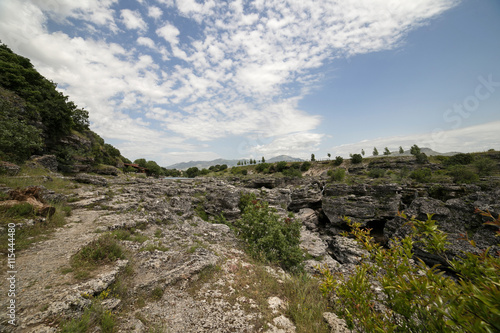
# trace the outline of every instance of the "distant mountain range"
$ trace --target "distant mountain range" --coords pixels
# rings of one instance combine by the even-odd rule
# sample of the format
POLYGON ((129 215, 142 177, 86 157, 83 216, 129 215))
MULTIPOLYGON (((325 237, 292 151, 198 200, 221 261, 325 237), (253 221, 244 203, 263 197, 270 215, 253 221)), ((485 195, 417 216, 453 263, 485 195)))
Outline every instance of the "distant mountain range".
MULTIPOLYGON (((207 168, 207 170, 210 166, 221 165, 226 164, 228 167, 237 166, 238 162, 242 162, 246 161, 248 165, 249 159, 230 160, 226 159, 216 159, 211 161, 196 161, 184 162, 171 165, 166 167, 168 169, 172 169, 185 170, 191 167, 197 167, 200 169, 207 168)), ((266 159, 266 163, 273 163, 281 161, 294 162, 301 162, 305 160, 285 155, 281 155, 268 159, 266 159)), ((257 159, 259 163, 261 159, 257 159)))

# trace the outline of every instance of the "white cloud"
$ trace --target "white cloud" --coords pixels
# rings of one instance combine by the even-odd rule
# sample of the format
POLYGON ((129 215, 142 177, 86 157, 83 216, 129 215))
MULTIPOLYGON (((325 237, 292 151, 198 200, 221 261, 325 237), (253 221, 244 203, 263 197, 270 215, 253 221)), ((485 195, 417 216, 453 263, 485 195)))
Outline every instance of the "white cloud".
POLYGON ((142 18, 140 13, 136 11, 134 11, 127 9, 122 9, 121 12, 120 16, 122 19, 122 21, 127 28, 127 29, 134 30, 143 30, 143 31, 147 29, 147 25, 146 23, 142 18))
POLYGON ((380 153, 386 146, 392 151, 397 151, 400 145, 407 151, 412 145, 416 144, 420 147, 430 148, 441 153, 452 152, 476 152, 485 151, 491 148, 500 149, 500 131, 497 130, 500 128, 500 121, 497 121, 484 124, 451 130, 441 131, 435 131, 428 133, 421 133, 404 136, 384 137, 331 147, 331 151, 336 155, 347 156, 351 153, 360 153, 362 148, 369 156, 376 146, 380 153))
POLYGON ((155 43, 153 40, 147 37, 140 37, 137 39, 137 43, 140 45, 146 46, 152 49, 154 49, 156 48, 155 43))
MULTIPOLYGON (((158 148, 160 144, 173 149, 178 144, 177 156, 182 156, 180 149, 199 151, 196 147, 185 144, 184 140, 193 139, 205 142, 229 136, 242 136, 257 141, 248 152, 270 156, 281 149, 300 155, 301 150, 310 153, 316 149, 325 136, 314 132, 322 119, 299 109, 299 102, 321 79, 321 68, 332 58, 393 48, 401 43, 405 34, 457 3, 450 0, 417 0, 410 2, 388 2, 384 0, 362 0, 347 2, 290 1, 274 0, 245 3, 241 1, 226 2, 209 0, 202 3, 194 0, 158 0, 159 7, 143 4, 149 16, 160 23, 152 30, 170 44, 171 52, 166 51, 165 43, 151 35, 138 37, 133 47, 117 45, 113 40, 126 39, 128 32, 119 31, 114 20, 117 0, 92 0, 84 1, 58 0, 54 3, 41 0, 27 0, 22 2, 0 1, 0 37, 11 47, 31 59, 43 74, 66 87, 65 93, 80 106, 90 110, 93 129, 106 138, 125 140, 120 149, 131 154, 134 149, 147 149, 166 158, 174 156, 158 148), (57 32, 51 33, 46 29, 49 18, 71 29, 74 19, 82 20, 90 27, 85 34, 57 32), (180 15, 193 20, 191 28, 184 31, 182 25, 175 21, 165 22, 160 20, 166 6, 172 15, 180 15), (148 123, 155 123, 166 131, 152 130, 148 123), (158 51, 162 60, 157 59, 158 51)), ((148 27, 138 11, 122 9, 118 15, 127 29, 146 31, 148 27)))
POLYGON ((160 18, 163 14, 163 11, 159 8, 155 6, 152 6, 148 7, 148 16, 153 18, 156 20, 160 18))
POLYGON ((161 37, 171 44, 172 47, 176 46, 179 43, 178 36, 180 32, 175 26, 169 23, 167 23, 162 27, 156 30, 157 35, 161 37))

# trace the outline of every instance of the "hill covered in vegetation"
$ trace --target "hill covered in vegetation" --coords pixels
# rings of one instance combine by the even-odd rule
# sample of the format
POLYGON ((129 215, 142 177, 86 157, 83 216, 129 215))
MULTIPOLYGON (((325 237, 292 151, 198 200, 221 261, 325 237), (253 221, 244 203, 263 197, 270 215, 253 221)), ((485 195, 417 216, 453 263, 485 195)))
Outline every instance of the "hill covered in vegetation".
POLYGON ((57 84, 45 78, 38 72, 27 58, 17 55, 4 44, 0 44, 0 159, 6 161, 14 163, 22 163, 34 155, 40 155, 51 154, 56 156, 60 172, 80 171, 78 166, 84 169, 101 165, 122 166, 124 162, 131 162, 122 156, 118 149, 107 143, 98 135, 89 129, 89 112, 78 106, 62 93, 56 90, 57 84))

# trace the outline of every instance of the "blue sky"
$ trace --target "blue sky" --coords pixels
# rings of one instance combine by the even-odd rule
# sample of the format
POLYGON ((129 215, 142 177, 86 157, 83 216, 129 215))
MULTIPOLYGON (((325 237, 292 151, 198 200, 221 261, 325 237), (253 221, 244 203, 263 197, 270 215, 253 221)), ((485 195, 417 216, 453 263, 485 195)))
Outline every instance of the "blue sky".
POLYGON ((440 151, 482 151, 491 148, 500 149, 500 4, 495 0, 404 0, 298 1, 266 0, 245 1, 145 0, 90 0, 82 2, 67 0, 2 0, 0 4, 0 40, 16 52, 29 58, 42 74, 59 84, 59 88, 81 107, 90 111, 91 128, 130 159, 145 158, 165 166, 182 161, 271 157, 284 154, 308 159, 313 152, 317 158, 357 153, 364 149, 369 155, 374 148, 397 150, 400 145, 407 149, 414 144, 440 151))

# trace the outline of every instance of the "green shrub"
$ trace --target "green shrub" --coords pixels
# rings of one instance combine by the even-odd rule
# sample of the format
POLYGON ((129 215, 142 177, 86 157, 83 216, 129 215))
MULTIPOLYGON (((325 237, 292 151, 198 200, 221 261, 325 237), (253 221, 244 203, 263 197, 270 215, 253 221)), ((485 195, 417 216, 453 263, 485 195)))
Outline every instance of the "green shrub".
POLYGON ((372 178, 380 178, 384 177, 386 171, 385 170, 385 169, 378 168, 374 168, 369 171, 369 176, 372 178))
POLYGON ((361 155, 362 154, 353 154, 351 160, 353 164, 358 164, 362 162, 363 158, 361 155))
POLYGON ((453 177, 453 181, 456 183, 463 183, 468 184, 473 183, 479 181, 479 177, 477 173, 463 165, 453 165, 448 168, 448 171, 449 175, 453 177))
POLYGON ((460 153, 455 155, 454 155, 447 158, 444 163, 449 166, 454 165, 467 165, 472 163, 474 159, 472 155, 468 153, 460 153))
POLYGON ((418 182, 424 183, 429 182, 431 181, 432 173, 430 169, 428 168, 423 168, 413 171, 410 175, 410 177, 418 182))
POLYGON ((306 162, 303 162, 300 168, 300 170, 304 172, 309 170, 311 166, 311 163, 308 161, 304 161, 306 162))
POLYGON ((286 170, 282 171, 283 175, 290 177, 302 178, 302 172, 300 170, 296 169, 289 168, 291 169, 284 169, 286 170))
POLYGON ((327 174, 329 174, 328 175, 332 181, 342 181, 345 177, 345 169, 341 168, 338 168, 334 170, 329 170, 327 174))
POLYGON ((301 264, 303 260, 303 253, 299 246, 300 242, 300 230, 301 224, 291 216, 284 218, 280 218, 267 202, 256 199, 255 195, 242 195, 240 201, 240 205, 243 209, 242 217, 235 224, 238 236, 246 242, 246 247, 249 253, 256 258, 278 264, 285 269, 292 270, 301 269, 301 264))
POLYGON ((288 168, 287 163, 288 162, 283 161, 281 161, 275 164, 277 165, 275 167, 277 172, 281 172, 288 168))
POLYGON ((268 169, 270 165, 268 164, 270 163, 261 163, 259 164, 255 167, 255 170, 260 173, 264 172, 264 170, 268 169))
POLYGON ((491 159, 487 157, 480 157, 474 161, 474 166, 478 172, 479 176, 488 176, 492 174, 493 172, 497 167, 497 163, 491 159))
POLYGON ((424 164, 428 162, 428 158, 426 154, 424 153, 419 153, 415 155, 416 159, 416 162, 419 164, 424 164))
MULTIPOLYGON (((360 224, 346 220, 352 229, 351 233, 368 253, 368 260, 363 261, 355 270, 353 275, 345 276, 341 273, 332 274, 328 269, 322 269, 322 279, 321 290, 326 297, 334 293, 331 306, 334 312, 345 320, 350 328, 361 332, 498 332, 500 328, 500 258, 491 255, 486 251, 479 254, 469 254, 455 260, 448 260, 445 254, 447 244, 446 235, 437 228, 436 222, 430 214, 426 221, 410 219, 411 233, 403 239, 394 239, 390 249, 386 249, 374 242, 368 231, 360 229, 360 224), (429 268, 420 260, 415 260, 413 256, 414 245, 440 256, 449 263, 458 276, 457 280, 446 276, 436 267, 429 268), (372 287, 373 283, 381 287, 378 293, 372 287)), ((489 223, 500 227, 499 218, 489 223)))
POLYGON ((334 165, 339 166, 343 163, 344 159, 344 158, 340 156, 336 156, 334 163, 334 165))

